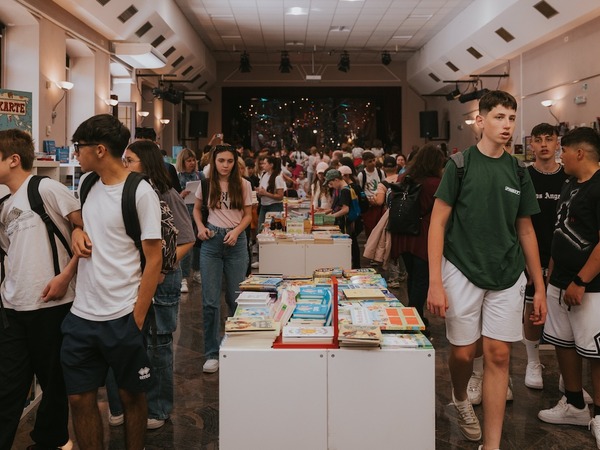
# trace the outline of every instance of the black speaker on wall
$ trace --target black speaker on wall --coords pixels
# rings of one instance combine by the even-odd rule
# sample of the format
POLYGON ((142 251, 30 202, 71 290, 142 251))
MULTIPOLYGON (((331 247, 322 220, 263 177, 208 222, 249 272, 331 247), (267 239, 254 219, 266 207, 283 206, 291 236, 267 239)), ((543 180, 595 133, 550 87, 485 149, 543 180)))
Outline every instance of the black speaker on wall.
POLYGON ((203 138, 207 137, 208 131, 208 112, 204 111, 190 111, 189 118, 189 137, 196 138, 203 138))
POLYGON ((431 138, 438 137, 439 133, 438 128, 438 111, 421 111, 419 114, 419 120, 420 138, 431 138))

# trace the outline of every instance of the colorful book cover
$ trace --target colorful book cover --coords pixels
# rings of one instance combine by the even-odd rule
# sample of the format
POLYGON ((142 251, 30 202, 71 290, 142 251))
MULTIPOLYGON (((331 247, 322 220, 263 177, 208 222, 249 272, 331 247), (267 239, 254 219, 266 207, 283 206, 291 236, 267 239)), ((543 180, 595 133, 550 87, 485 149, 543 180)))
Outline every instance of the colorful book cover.
POLYGON ((338 338, 340 341, 347 340, 362 340, 375 341, 379 342, 382 336, 380 328, 376 326, 369 325, 365 326, 344 323, 339 325, 339 331, 338 338))
POLYGON ((376 288, 362 288, 348 289, 346 288, 342 290, 345 296, 348 300, 371 299, 384 299, 385 297, 384 293, 380 289, 376 288))
POLYGON ((329 310, 329 303, 325 304, 315 304, 297 303, 294 311, 292 316, 296 318, 325 318, 329 310))
POLYGON ((242 306, 238 305, 236 309, 233 317, 243 317, 250 318, 248 317, 261 318, 271 318, 271 310, 269 307, 257 306, 242 306))
POLYGON ((225 331, 229 333, 234 333, 244 331, 252 331, 277 330, 277 323, 272 319, 239 318, 230 317, 226 319, 225 327, 225 331))

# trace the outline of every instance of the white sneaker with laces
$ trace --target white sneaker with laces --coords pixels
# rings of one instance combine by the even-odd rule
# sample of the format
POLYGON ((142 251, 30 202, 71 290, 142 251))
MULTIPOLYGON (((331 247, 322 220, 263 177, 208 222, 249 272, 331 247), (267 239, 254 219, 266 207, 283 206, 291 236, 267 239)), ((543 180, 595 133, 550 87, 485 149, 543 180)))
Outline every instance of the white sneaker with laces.
POLYGON ((207 359, 203 366, 203 372, 206 373, 214 373, 218 371, 219 365, 219 361, 216 359, 207 359))
POLYGON ((526 387, 533 389, 543 389, 543 384, 542 369, 545 368, 539 361, 537 362, 529 362, 526 368, 525 383, 526 387))
POLYGON ((148 418, 147 421, 147 429, 150 430, 154 430, 160 428, 165 424, 165 420, 161 419, 148 418))
POLYGON ((509 379, 507 389, 506 401, 513 401, 514 395, 513 397, 513 393, 512 386, 513 386, 512 379, 510 376, 509 379))
POLYGON ((600 449, 600 416, 597 416, 592 419, 589 423, 588 427, 591 431, 592 435, 595 437, 596 443, 597 448, 600 449))
POLYGON ((545 422, 555 424, 564 424, 584 426, 588 426, 590 422, 590 417, 589 410, 587 406, 582 409, 579 409, 568 403, 564 395, 553 408, 542 410, 538 413, 538 418, 545 422))
POLYGON ((122 425, 124 422, 124 416, 123 414, 117 415, 113 415, 109 413, 109 417, 108 421, 109 425, 114 427, 122 425))
POLYGON ((200 271, 196 271, 193 276, 192 278, 193 282, 197 284, 201 284, 202 282, 201 274, 200 271))
POLYGON ((187 280, 187 279, 183 278, 181 284, 181 290, 180 288, 181 293, 188 293, 189 291, 187 280))
POLYGON ((470 441, 478 441, 481 439, 482 435, 480 424, 471 403, 468 399, 464 401, 459 401, 454 397, 454 393, 452 390, 452 400, 456 410, 459 428, 465 438, 470 441))
POLYGON ((260 262, 256 261, 252 263, 251 266, 252 269, 259 269, 259 263, 260 262))
MULTIPOLYGON (((589 393, 584 389, 582 389, 583 393, 584 401, 587 404, 593 404, 593 400, 589 393)), ((559 380, 559 391, 563 394, 565 393, 564 380, 562 376, 563 375, 560 375, 559 380)))
POLYGON ((482 378, 483 374, 478 372, 473 372, 469 380, 467 388, 467 392, 469 400, 472 405, 477 405, 481 404, 482 398, 482 378))

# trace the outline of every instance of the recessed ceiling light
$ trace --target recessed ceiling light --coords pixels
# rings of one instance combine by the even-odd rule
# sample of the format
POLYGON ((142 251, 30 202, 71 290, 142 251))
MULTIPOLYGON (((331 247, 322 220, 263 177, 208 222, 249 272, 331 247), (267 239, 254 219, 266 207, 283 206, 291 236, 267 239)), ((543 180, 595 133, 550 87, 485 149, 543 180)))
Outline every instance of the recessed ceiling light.
POLYGON ((293 41, 291 42, 286 42, 285 46, 304 46, 304 44, 303 42, 293 41))
POLYGON ((210 15, 211 19, 232 19, 234 18, 233 15, 227 14, 212 14, 214 15, 210 15))
POLYGON ((308 11, 306 8, 298 7, 292 7, 287 10, 286 15, 292 15, 296 16, 303 15, 308 15, 308 11))
POLYGON ((333 26, 331 27, 330 28, 330 32, 350 32, 350 30, 348 27, 344 26, 333 26))
POLYGON ((407 40, 412 38, 414 36, 410 35, 396 35, 391 38, 393 39, 405 39, 407 40))
POLYGON ((410 19, 420 19, 429 20, 432 16, 432 14, 412 14, 407 18, 410 19))
POLYGON ((241 36, 239 35, 225 35, 221 37, 224 39, 241 39, 241 36))

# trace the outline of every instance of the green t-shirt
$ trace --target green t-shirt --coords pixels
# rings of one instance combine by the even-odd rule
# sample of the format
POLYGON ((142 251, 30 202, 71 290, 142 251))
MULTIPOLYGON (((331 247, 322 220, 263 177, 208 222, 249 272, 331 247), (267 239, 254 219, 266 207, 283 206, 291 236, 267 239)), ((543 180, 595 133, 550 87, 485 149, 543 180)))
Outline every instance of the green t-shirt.
POLYGON ((448 162, 442 179, 435 196, 453 207, 445 235, 444 256, 451 262, 474 284, 483 289, 502 290, 514 285, 525 266, 524 256, 517 236, 516 218, 537 214, 540 210, 536 199, 535 190, 528 171, 523 169, 523 177, 518 176, 518 161, 505 151, 500 158, 491 158, 481 153, 475 145, 464 151, 464 174, 459 194, 459 182, 456 166, 452 160, 448 162))

